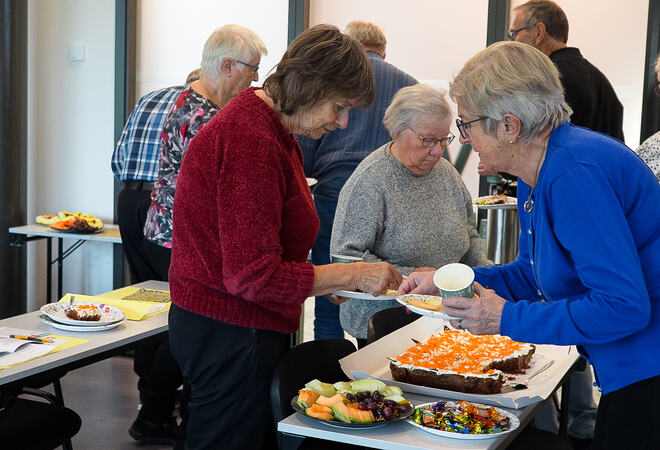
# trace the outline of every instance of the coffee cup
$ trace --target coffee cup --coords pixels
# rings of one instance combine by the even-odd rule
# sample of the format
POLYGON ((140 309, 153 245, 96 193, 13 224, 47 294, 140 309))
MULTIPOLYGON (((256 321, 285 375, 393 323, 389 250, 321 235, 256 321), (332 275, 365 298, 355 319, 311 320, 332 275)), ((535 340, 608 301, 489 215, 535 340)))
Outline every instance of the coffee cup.
POLYGON ((334 254, 332 255, 331 256, 331 263, 348 263, 363 262, 363 258, 361 257, 345 255, 338 255, 334 254))
POLYGON ((474 297, 474 271, 467 265, 460 263, 452 263, 441 267, 435 273, 433 277, 434 283, 439 290, 442 297, 465 297, 470 298, 474 297))

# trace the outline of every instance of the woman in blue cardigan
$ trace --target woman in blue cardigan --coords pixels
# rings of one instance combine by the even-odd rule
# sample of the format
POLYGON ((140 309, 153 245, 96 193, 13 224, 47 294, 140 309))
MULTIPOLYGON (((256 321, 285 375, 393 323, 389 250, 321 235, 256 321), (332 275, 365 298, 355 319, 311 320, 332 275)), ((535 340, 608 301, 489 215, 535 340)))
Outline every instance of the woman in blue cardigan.
MULTIPOLYGON (((518 259, 506 265, 475 268, 477 299, 453 298, 443 299, 443 312, 463 319, 452 323, 475 334, 503 334, 519 341, 542 344, 575 345, 592 366, 602 395, 597 413, 594 448, 660 448, 660 434, 653 431, 660 418, 660 185, 642 160, 618 140, 568 123, 571 110, 564 100, 558 73, 551 61, 534 47, 514 42, 499 42, 478 53, 466 63, 451 85, 450 94, 457 103, 461 142, 470 142, 487 170, 511 173, 519 177, 518 208, 521 230, 518 259)), ((399 292, 438 293, 432 281, 433 272, 415 273, 402 283, 399 292)))

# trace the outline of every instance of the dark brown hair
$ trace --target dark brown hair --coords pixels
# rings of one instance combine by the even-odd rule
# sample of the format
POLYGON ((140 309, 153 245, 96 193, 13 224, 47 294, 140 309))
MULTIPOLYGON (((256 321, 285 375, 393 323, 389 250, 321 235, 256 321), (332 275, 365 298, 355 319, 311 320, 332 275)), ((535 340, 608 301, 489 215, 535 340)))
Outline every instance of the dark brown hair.
POLYGON ((559 42, 566 43, 568 39, 569 24, 566 16, 563 10, 553 1, 537 0, 532 0, 513 9, 522 11, 526 16, 525 24, 529 28, 539 23, 543 23, 549 36, 559 42))
POLYGON ((263 84, 264 91, 274 102, 277 108, 286 115, 292 115, 300 109, 306 109, 320 101, 336 98, 358 99, 357 107, 368 107, 375 99, 375 82, 370 63, 362 46, 355 40, 331 25, 317 25, 301 33, 289 46, 278 64, 274 73, 267 77, 263 84))

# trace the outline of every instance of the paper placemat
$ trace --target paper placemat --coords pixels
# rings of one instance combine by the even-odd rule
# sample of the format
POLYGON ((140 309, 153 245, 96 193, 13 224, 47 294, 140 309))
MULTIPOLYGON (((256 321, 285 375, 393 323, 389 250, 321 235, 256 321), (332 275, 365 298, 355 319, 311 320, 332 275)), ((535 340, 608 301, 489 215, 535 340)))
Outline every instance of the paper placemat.
POLYGON ((0 356, 0 370, 20 364, 37 358, 42 356, 71 348, 89 342, 89 340, 80 338, 60 336, 46 333, 41 330, 32 330, 18 329, 7 327, 0 327, 0 335, 5 336, 12 334, 27 336, 45 337, 54 340, 50 343, 46 343, 27 345, 20 348, 13 353, 7 354, 0 356))

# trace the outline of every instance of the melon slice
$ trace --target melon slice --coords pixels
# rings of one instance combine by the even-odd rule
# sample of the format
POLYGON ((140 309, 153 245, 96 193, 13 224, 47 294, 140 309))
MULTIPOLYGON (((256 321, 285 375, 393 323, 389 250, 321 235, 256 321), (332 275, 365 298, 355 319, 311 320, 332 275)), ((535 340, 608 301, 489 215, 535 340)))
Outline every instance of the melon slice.
POLYGON ((306 408, 311 407, 315 403, 319 396, 316 392, 308 389, 300 389, 298 397, 297 402, 302 408, 306 408))
POLYGON ((349 408, 346 404, 342 402, 338 402, 332 407, 332 411, 335 418, 340 421, 350 423, 351 419, 349 408))
POLYGON ((346 399, 342 394, 337 393, 331 397, 328 397, 323 395, 319 396, 316 400, 316 403, 325 406, 331 407, 337 403, 342 403, 347 400, 346 399))
POLYGON ((314 379, 307 383, 305 387, 312 390, 321 395, 329 397, 333 396, 336 392, 336 391, 332 384, 322 382, 318 379, 314 379))
POLYGON ((305 410, 305 411, 308 416, 323 420, 333 420, 332 408, 317 404, 315 404, 310 407, 305 410))
POLYGON ((356 423, 370 423, 375 421, 375 417, 374 417, 372 412, 368 410, 367 411, 363 411, 357 408, 349 407, 348 409, 350 416, 351 422, 356 423))

